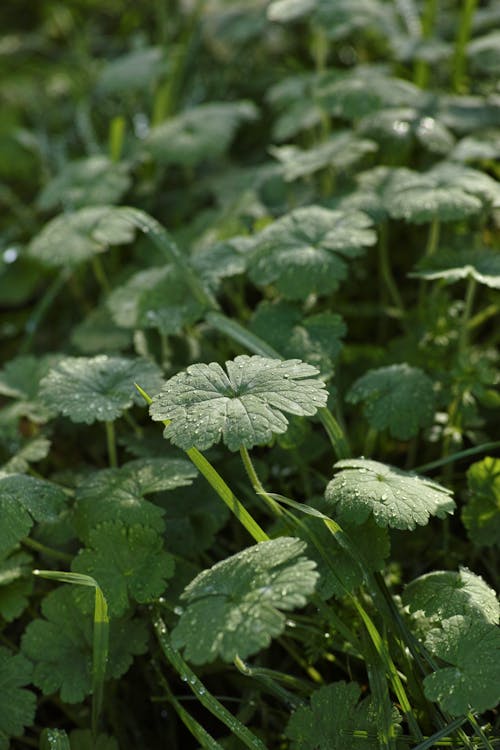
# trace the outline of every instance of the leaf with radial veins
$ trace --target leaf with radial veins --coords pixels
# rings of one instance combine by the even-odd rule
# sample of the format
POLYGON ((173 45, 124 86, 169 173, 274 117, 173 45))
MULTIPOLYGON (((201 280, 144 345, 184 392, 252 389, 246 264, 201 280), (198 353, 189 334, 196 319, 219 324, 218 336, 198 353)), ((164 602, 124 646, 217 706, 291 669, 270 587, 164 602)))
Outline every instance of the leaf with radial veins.
POLYGON ((164 525, 162 508, 144 499, 146 495, 176 488, 190 484, 198 472, 188 460, 169 458, 148 458, 131 461, 118 468, 106 469, 92 473, 76 488, 75 527, 81 539, 88 540, 91 529, 103 521, 113 521, 117 519, 128 525, 141 524, 162 532, 164 525))
POLYGON ((162 381, 160 368, 150 360, 99 355, 94 357, 68 357, 60 361, 41 382, 40 394, 49 407, 69 418, 76 423, 82 422, 90 424, 96 421, 112 421, 118 418, 135 403, 141 403, 142 399, 137 392, 134 383, 139 382, 148 393, 158 391, 162 381))
MULTIPOLYGON (((87 574, 95 578, 101 587, 108 603, 110 615, 121 616, 133 601, 145 603, 159 596, 166 589, 166 582, 174 573, 174 560, 163 548, 163 539, 153 528, 139 525, 127 526, 120 521, 102 522, 89 532, 88 548, 81 550, 72 563, 72 571, 87 574)), ((87 592, 83 589, 82 598, 78 590, 74 595, 82 601, 87 592)))
POLYGON ((386 526, 397 529, 414 529, 416 525, 427 525, 430 515, 443 518, 454 510, 455 504, 451 496, 451 491, 430 480, 401 470, 376 461, 364 459, 346 459, 336 463, 334 468, 342 470, 328 483, 325 494, 326 500, 334 506, 335 512, 341 522, 361 524, 372 515, 379 526, 386 526))
POLYGON ((300 416, 311 416, 326 405, 328 395, 324 382, 317 377, 318 369, 298 360, 278 360, 255 356, 241 355, 226 363, 227 374, 218 363, 192 365, 166 382, 161 391, 153 399, 150 409, 151 418, 156 421, 170 420, 163 435, 184 450, 194 447, 204 451, 222 439, 230 450, 268 443, 275 433, 284 433, 289 425, 283 412, 300 416))
POLYGON ((370 370, 355 382, 347 394, 347 401, 354 403, 362 402, 364 406, 364 414, 371 427, 379 431, 387 428, 394 439, 407 440, 415 436, 421 428, 431 426, 434 417, 436 405, 432 380, 420 369, 404 363, 381 368, 370 370))
POLYGON ((500 700, 500 630, 497 626, 476 617, 457 615, 443 620, 441 627, 430 630, 425 638, 425 645, 432 654, 450 665, 440 668, 424 678, 424 692, 430 700, 439 702, 442 708, 454 716, 464 714, 471 710, 481 712, 494 708, 500 700))
POLYGON ((171 635, 175 647, 183 647, 186 659, 196 664, 210 663, 218 656, 230 663, 237 655, 244 658, 267 647, 273 638, 281 634, 285 628, 286 616, 282 613, 305 605, 308 597, 314 590, 318 575, 315 569, 315 563, 302 555, 306 544, 297 538, 283 537, 257 544, 204 570, 187 587, 180 598, 188 603, 171 635))
POLYGON ((362 255, 365 247, 373 245, 376 239, 371 220, 367 215, 359 211, 337 211, 315 206, 309 206, 294 210, 268 226, 255 237, 255 246, 249 268, 250 277, 259 286, 274 284, 287 299, 304 299, 311 293, 324 295, 333 292, 347 276, 348 269, 347 260, 362 255))
POLYGON ((57 216, 44 226, 28 247, 28 254, 49 266, 74 266, 106 251, 110 245, 117 245, 127 243, 133 239, 135 232, 134 228, 122 215, 120 209, 111 206, 84 207, 74 212, 57 216))

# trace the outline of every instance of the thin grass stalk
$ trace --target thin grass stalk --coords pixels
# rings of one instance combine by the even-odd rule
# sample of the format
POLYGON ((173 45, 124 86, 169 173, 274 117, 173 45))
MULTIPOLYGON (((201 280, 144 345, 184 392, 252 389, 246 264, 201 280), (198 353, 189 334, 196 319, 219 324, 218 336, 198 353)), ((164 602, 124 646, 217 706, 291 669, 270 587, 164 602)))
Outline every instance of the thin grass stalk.
POLYGON ((118 464, 117 456, 116 439, 116 435, 115 431, 114 422, 110 421, 106 421, 105 424, 106 438, 109 464, 111 468, 117 468, 118 464))

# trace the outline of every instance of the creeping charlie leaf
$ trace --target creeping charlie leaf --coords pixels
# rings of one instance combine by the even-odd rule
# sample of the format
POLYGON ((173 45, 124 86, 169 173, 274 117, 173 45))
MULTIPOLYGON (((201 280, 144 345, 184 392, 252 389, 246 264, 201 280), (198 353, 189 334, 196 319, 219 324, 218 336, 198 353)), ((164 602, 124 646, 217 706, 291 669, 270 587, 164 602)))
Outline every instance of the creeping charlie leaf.
POLYGON ((364 731, 376 737, 377 731, 375 714, 370 715, 370 697, 358 703, 361 693, 360 687, 354 682, 339 681, 331 684, 322 686, 312 694, 310 706, 299 707, 293 714, 286 727, 285 734, 292 741, 291 750, 376 750, 380 747, 377 740, 354 736, 354 730, 364 731))
POLYGON ((451 491, 432 481, 373 460, 361 459, 346 459, 336 463, 334 468, 342 470, 328 483, 325 494, 326 500, 333 504, 335 512, 341 522, 361 524, 372 515, 379 526, 387 526, 397 529, 414 529, 416 525, 427 525, 430 515, 443 518, 454 510, 455 504, 451 496, 451 491))
POLYGON ((467 473, 468 491, 468 499, 462 510, 462 520, 473 543, 479 547, 484 546, 500 546, 500 459, 487 456, 484 460, 472 464, 467 473))
POLYGON ((28 535, 35 521, 49 521, 55 519, 66 502, 66 494, 59 486, 48 481, 25 475, 17 474, 13 474, 0 477, 0 556, 12 548, 22 539, 28 535))
POLYGON ((151 527, 157 531, 164 530, 164 509, 143 499, 146 495, 176 488, 190 484, 198 472, 188 460, 171 458, 146 458, 131 461, 115 469, 106 469, 93 473, 78 486, 76 494, 75 525, 80 538, 87 541, 92 528, 103 521, 112 521, 118 518, 127 525, 139 524, 151 527))
POLYGON ((334 291, 347 276, 347 260, 362 255, 365 247, 375 244, 376 237, 370 218, 362 212, 330 210, 319 206, 309 206, 296 209, 268 226, 255 237, 255 247, 249 269, 250 278, 260 287, 273 283, 287 299, 304 299, 311 293, 324 295, 334 291))
POLYGON ((133 383, 139 382, 149 392, 157 392, 161 383, 161 370, 155 363, 145 359, 132 359, 99 355, 92 358, 82 357, 68 357, 60 361, 41 382, 40 394, 49 407, 69 418, 76 423, 82 422, 90 424, 96 421, 112 421, 118 418, 135 402, 140 403, 141 399, 133 383))
POLYGON ((347 400, 352 403, 362 402, 364 406, 364 414, 371 427, 379 431, 387 428, 394 439, 407 440, 415 436, 420 428, 429 426, 433 421, 435 410, 435 399, 432 380, 421 370, 404 363, 370 370, 353 384, 347 395, 347 400))
POLYGON ((36 705, 36 695, 23 687, 31 682, 32 666, 28 660, 21 654, 11 654, 8 649, 0 646, 0 750, 10 750, 9 737, 22 735, 25 726, 31 726, 34 720, 36 705))
POLYGON ((425 644, 429 651, 452 666, 441 668, 424 678, 424 692, 429 700, 438 701, 443 709, 456 716, 472 711, 482 712, 495 707, 500 700, 500 630, 497 626, 475 617, 457 615, 444 620, 440 627, 430 630, 425 639, 425 644))
POLYGON ((328 395, 323 382, 317 377, 318 369, 298 360, 278 360, 257 356, 241 355, 226 363, 227 375, 218 363, 195 364, 169 379, 153 400, 149 410, 154 421, 170 420, 163 435, 184 450, 194 447, 204 451, 222 439, 229 449, 234 451, 243 446, 248 448, 269 442, 275 433, 285 433, 289 422, 282 412, 309 417, 326 404, 328 395))
MULTIPOLYGON (((41 607, 43 617, 32 621, 28 626, 22 638, 22 651, 34 664, 33 682, 46 696, 59 691, 62 700, 69 703, 80 703, 92 690, 92 656, 93 630, 92 615, 84 615, 75 603, 74 590, 69 586, 61 586, 44 597, 41 607)), ((107 665, 107 676, 117 678, 123 675, 131 665, 134 655, 144 653, 147 648, 147 631, 143 622, 138 620, 119 620, 112 618, 110 623, 109 658, 107 665)))
MULTIPOLYGON (((166 589, 166 582, 174 573, 174 559, 163 550, 163 539, 154 529, 136 524, 128 527, 120 521, 101 523, 89 532, 89 548, 81 550, 72 563, 72 571, 90 575, 95 578, 101 587, 108 603, 110 614, 117 616, 123 615, 132 600, 140 603, 144 603, 160 595, 166 589)), ((75 596, 84 602, 84 597, 79 598, 79 591, 75 591, 75 596)))
POLYGON ((314 563, 302 555, 306 545, 300 539, 282 537, 275 540, 260 543, 220 562, 199 574, 186 588, 181 598, 188 603, 171 635, 174 647, 183 647, 186 659, 196 664, 209 663, 218 656, 230 663, 237 656, 244 658, 266 648, 273 638, 281 634, 285 628, 286 616, 282 613, 305 605, 308 597, 314 590, 318 576, 314 563))
POLYGON ((134 228, 121 213, 120 209, 109 206, 83 208, 71 213, 59 215, 44 226, 28 247, 28 254, 48 266, 75 266, 107 250, 110 245, 117 245, 130 242, 134 236, 134 228))

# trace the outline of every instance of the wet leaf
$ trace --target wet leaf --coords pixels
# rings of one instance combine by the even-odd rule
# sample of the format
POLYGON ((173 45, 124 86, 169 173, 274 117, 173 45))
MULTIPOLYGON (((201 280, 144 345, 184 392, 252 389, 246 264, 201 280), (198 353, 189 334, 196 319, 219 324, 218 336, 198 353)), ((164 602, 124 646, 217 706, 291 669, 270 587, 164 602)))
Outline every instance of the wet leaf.
POLYGON ((484 460, 474 463, 467 472, 468 494, 467 500, 462 510, 462 520, 473 543, 478 546, 500 546, 500 459, 487 456, 484 460))
POLYGON ((0 750, 8 750, 11 746, 9 742, 10 737, 22 735, 25 726, 31 726, 34 720, 36 705, 36 695, 23 687, 31 682, 32 667, 29 661, 21 654, 13 654, 6 648, 0 646, 0 750))
POLYGON ((128 174, 129 167, 125 162, 115 163, 110 161, 106 156, 98 155, 67 163, 59 174, 47 183, 38 197, 37 202, 42 210, 47 210, 62 206, 74 209, 105 204, 115 204, 120 200, 130 185, 131 181, 128 174))

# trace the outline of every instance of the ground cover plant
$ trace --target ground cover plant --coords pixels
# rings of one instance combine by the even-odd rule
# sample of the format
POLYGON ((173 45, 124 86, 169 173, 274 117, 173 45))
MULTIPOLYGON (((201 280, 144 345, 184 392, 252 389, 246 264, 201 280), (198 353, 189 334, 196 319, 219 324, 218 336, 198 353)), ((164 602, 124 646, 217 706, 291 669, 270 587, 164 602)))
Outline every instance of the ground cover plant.
POLYGON ((413 0, 198 0, 168 3, 20 2, 2 7, 0 161, 0 333, 0 750, 187 748, 272 750, 386 750, 499 747, 500 609, 495 591, 500 539, 499 381, 500 185, 499 11, 496 2, 413 0))

